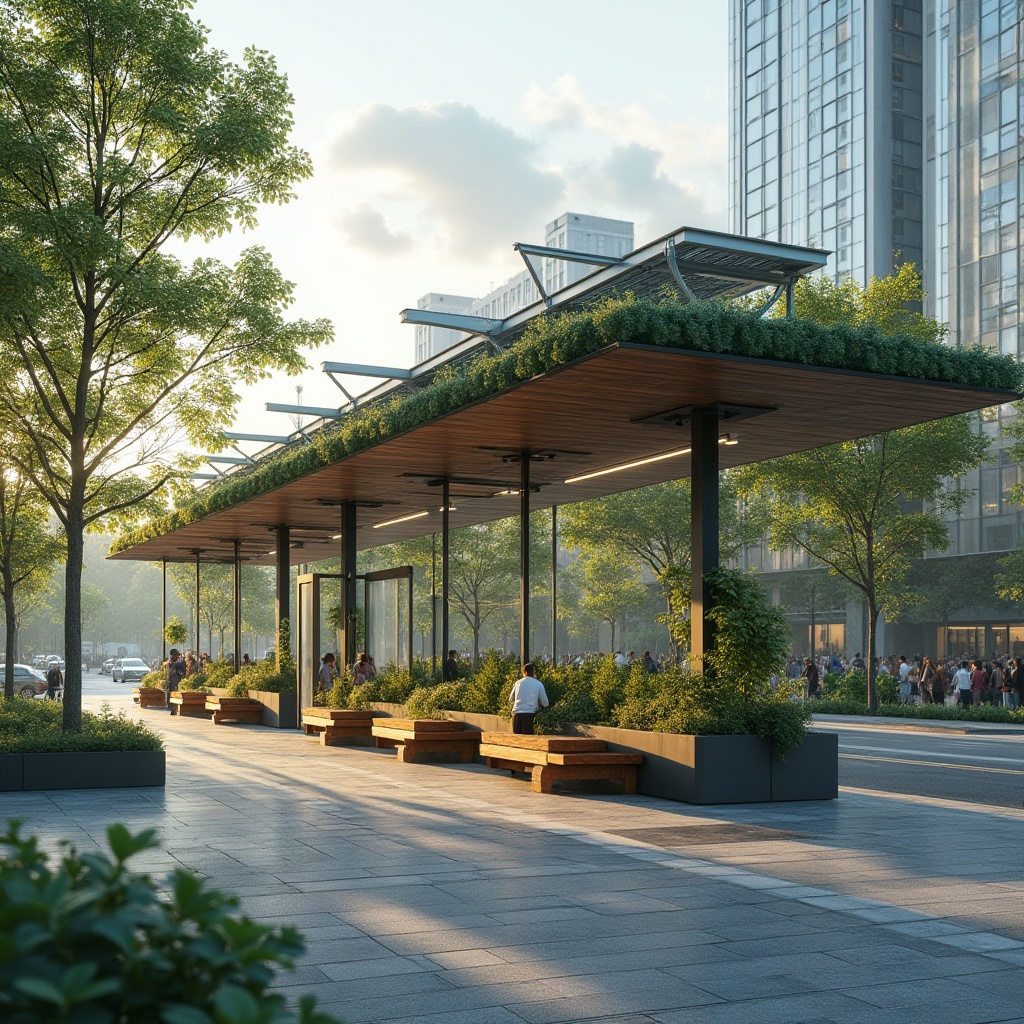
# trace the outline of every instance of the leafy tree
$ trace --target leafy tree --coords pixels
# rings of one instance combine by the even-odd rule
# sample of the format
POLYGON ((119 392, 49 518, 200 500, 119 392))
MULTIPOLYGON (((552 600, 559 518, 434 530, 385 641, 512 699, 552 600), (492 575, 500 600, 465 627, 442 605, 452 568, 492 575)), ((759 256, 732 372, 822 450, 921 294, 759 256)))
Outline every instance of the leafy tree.
POLYGON ((182 438, 200 447, 215 446, 238 400, 239 387, 277 369, 293 373, 303 368, 302 346, 320 344, 331 335, 328 323, 284 320, 293 292, 264 251, 250 248, 233 267, 200 258, 188 265, 164 251, 171 240, 208 240, 238 225, 253 226, 260 203, 288 201, 294 185, 311 172, 308 156, 288 144, 291 96, 270 55, 250 49, 240 65, 208 46, 205 29, 189 17, 184 0, 5 0, 0 29, 0 257, 4 267, 0 313, 0 414, 32 441, 33 459, 17 459, 51 507, 67 535, 65 643, 68 667, 63 714, 67 732, 81 728, 81 580, 84 530, 154 505, 174 472, 182 438))
POLYGON ((6 629, 4 694, 12 698, 14 691, 14 665, 16 661, 18 630, 18 606, 46 588, 54 565, 59 556, 61 545, 49 527, 47 507, 25 476, 0 460, 0 588, 3 598, 6 629))
POLYGON ((642 607, 646 603, 647 591, 640 579, 640 573, 635 564, 625 561, 619 554, 602 550, 584 551, 566 573, 581 590, 577 605, 582 614, 608 625, 611 632, 611 650, 616 650, 616 629, 623 616, 642 607))
MULTIPOLYGON (((666 600, 666 621, 675 652, 688 646, 691 550, 690 481, 684 478, 566 506, 560 512, 561 533, 566 544, 588 552, 600 551, 647 566, 659 582, 666 600)), ((753 539, 747 528, 746 518, 740 513, 735 491, 729 475, 723 475, 720 488, 721 551, 724 559, 737 553, 745 542, 753 539)))
POLYGON ((1013 600, 1005 575, 1005 561, 993 555, 979 554, 972 557, 968 569, 960 558, 927 558, 916 563, 908 577, 908 582, 919 600, 908 609, 908 619, 919 622, 933 622, 938 619, 947 630, 953 612, 971 605, 991 605, 995 595, 1013 600))
POLYGON ((186 644, 188 637, 188 629, 178 616, 174 615, 167 620, 164 629, 164 638, 169 645, 177 647, 186 644))
MULTIPOLYGON (((861 592, 868 607, 868 698, 872 712, 878 709, 874 675, 875 635, 879 614, 892 621, 917 598, 906 577, 912 562, 930 548, 943 551, 949 544, 944 517, 961 509, 968 494, 956 486, 955 479, 978 465, 985 456, 989 441, 975 429, 975 417, 965 414, 744 467, 736 476, 740 493, 757 495, 764 503, 770 544, 777 549, 795 545, 861 592)), ((920 337, 938 343, 944 333, 942 326, 900 306, 921 299, 920 280, 912 267, 903 266, 893 279, 873 280, 865 290, 851 281, 839 287, 826 279, 806 280, 797 288, 796 314, 831 324, 842 322, 841 317, 851 317, 858 326, 873 325, 881 331, 912 330, 920 337)))

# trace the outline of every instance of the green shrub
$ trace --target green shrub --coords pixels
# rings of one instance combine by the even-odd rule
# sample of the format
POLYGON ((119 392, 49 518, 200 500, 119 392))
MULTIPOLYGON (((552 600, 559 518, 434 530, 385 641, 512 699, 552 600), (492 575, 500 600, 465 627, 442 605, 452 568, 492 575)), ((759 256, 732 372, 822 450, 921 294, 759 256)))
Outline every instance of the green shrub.
POLYGON ((786 684, 780 684, 774 693, 765 685, 755 696, 747 697, 727 679, 687 674, 677 668, 669 668, 659 674, 632 672, 626 687, 625 700, 614 712, 614 725, 622 728, 685 734, 720 735, 755 734, 773 744, 777 754, 782 757, 794 746, 802 742, 811 713, 811 705, 795 699, 786 684))
POLYGON ((67 845, 55 866, 40 849, 37 839, 23 837, 14 822, 0 838, 0 1018, 9 1024, 102 1024, 120 1022, 184 1024, 330 1024, 335 1019, 315 1010, 315 998, 303 997, 297 1010, 289 1008, 285 996, 268 989, 280 976, 275 967, 292 968, 305 946, 295 929, 266 927, 234 913, 238 900, 208 887, 204 878, 180 868, 158 883, 125 867, 130 858, 157 846, 153 829, 133 836, 120 824, 106 830, 110 854, 97 850, 81 856, 67 845))
POLYGON ((219 661, 217 662, 209 662, 204 672, 206 680, 205 686, 209 687, 223 688, 227 686, 235 674, 233 663, 229 662, 219 661))
POLYGON ((371 681, 352 688, 348 706, 353 709, 366 710, 374 703, 405 704, 412 692, 419 686, 430 686, 431 682, 428 663, 420 659, 414 659, 412 666, 407 668, 391 663, 378 670, 376 677, 371 681))
POLYGON ((517 656, 505 655, 490 649, 484 655, 477 669, 467 681, 463 697, 463 711, 484 714, 507 714, 507 700, 511 687, 521 674, 521 665, 517 656))
POLYGON ((782 608, 771 604, 766 592, 751 572, 719 567, 705 575, 712 603, 708 615, 715 626, 714 642, 705 659, 708 668, 727 680, 749 698, 761 692, 772 674, 781 675, 790 644, 789 628, 782 608))
POLYGON ((282 671, 278 672, 274 662, 262 661, 242 666, 237 674, 233 674, 226 684, 229 692, 228 696, 239 697, 247 696, 250 690, 278 693, 295 693, 297 688, 294 662, 289 662, 282 671))
POLYGON ((173 647, 179 647, 185 644, 188 639, 188 629, 182 621, 177 615, 172 615, 167 621, 164 628, 164 638, 167 643, 173 647))
POLYGON ((463 711, 463 697, 466 684, 461 681, 450 681, 431 687, 418 686, 412 691, 406 703, 410 717, 418 719, 445 719, 445 711, 463 711))
POLYGON ((179 691, 184 692, 207 692, 207 674, 204 672, 196 672, 196 673, 181 680, 178 686, 179 691))
MULTIPOLYGON (((867 705, 867 675, 865 670, 853 670, 846 673, 827 673, 822 682, 822 697, 826 699, 867 705)), ((888 672, 876 676, 876 690, 879 704, 895 704, 899 702, 899 685, 898 678, 888 672)))
POLYGON ((75 734, 62 732, 62 709, 60 703, 40 700, 4 699, 0 694, 0 753, 76 752, 142 750, 158 750, 163 748, 162 738, 141 723, 130 719, 123 713, 115 716, 107 704, 98 714, 82 711, 82 732, 75 734))
MULTIPOLYGON (((926 720, 973 721, 1024 725, 1024 709, 1014 711, 1002 706, 984 705, 973 705, 965 708, 958 705, 933 704, 894 703, 886 705, 879 713, 883 717, 926 720)), ((815 714, 858 715, 869 716, 868 703, 849 700, 824 699, 814 702, 808 702, 809 709, 815 714)))
POLYGON ((165 673, 161 668, 150 672, 142 678, 139 685, 142 687, 152 687, 162 689, 164 688, 166 678, 165 673))

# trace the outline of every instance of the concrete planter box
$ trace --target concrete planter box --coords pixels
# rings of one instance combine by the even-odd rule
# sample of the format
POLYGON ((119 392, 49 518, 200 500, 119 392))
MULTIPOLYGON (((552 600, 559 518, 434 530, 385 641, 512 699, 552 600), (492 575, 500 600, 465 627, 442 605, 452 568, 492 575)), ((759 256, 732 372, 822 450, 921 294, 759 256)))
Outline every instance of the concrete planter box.
MULTIPOLYGON (((699 805, 833 799, 838 797, 838 734, 807 733, 803 743, 789 752, 785 762, 774 756, 769 744, 756 735, 710 736, 648 732, 593 725, 571 726, 572 733, 606 740, 609 751, 627 753, 640 752, 646 756, 637 776, 637 793, 699 805)), ((496 716, 447 711, 448 719, 466 723, 466 727, 488 732, 511 732, 511 721, 496 716)), ((398 718, 407 713, 402 705, 374 704, 377 709, 398 718)))
POLYGON ((165 785, 166 771, 166 752, 159 751, 56 752, 0 755, 0 791, 34 791, 152 787, 165 785))
POLYGON ((801 745, 789 751, 785 761, 773 757, 771 777, 771 801, 824 800, 838 798, 838 734, 809 732, 801 745))
POLYGON ((23 778, 24 754, 0 754, 0 792, 9 792, 20 791, 24 789, 23 778))
POLYGON ((248 690, 249 697, 262 703, 264 707, 261 717, 260 724, 268 727, 284 729, 295 729, 299 727, 298 706, 298 696, 296 692, 286 693, 278 693, 254 690, 248 690))
POLYGON ((838 797, 838 736, 834 734, 807 734, 803 743, 789 752, 785 762, 773 755, 768 743, 753 735, 729 736, 700 736, 642 732, 601 726, 579 726, 579 733, 607 740, 610 750, 645 753, 645 761, 638 773, 637 791, 643 794, 700 805, 827 799, 838 797))

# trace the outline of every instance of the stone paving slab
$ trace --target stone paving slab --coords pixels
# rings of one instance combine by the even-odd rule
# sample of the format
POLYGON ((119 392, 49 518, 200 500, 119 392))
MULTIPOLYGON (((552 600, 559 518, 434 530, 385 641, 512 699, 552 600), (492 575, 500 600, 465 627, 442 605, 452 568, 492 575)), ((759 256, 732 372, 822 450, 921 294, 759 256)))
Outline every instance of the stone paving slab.
POLYGON ((315 991, 324 1007, 348 1021, 399 1024, 810 1024, 1023 1023, 1020 993, 1024 976, 1024 811, 846 790, 836 802, 699 808, 643 797, 533 794, 527 783, 476 765, 399 765, 393 753, 364 748, 322 747, 298 733, 234 726, 211 733, 207 722, 129 709, 129 713, 164 729, 169 753, 167 789, 0 795, 0 817, 20 817, 51 846, 66 838, 84 849, 99 841, 110 821, 159 829, 165 848, 140 856, 138 866, 159 874, 186 864, 240 897, 244 911, 271 924, 295 923, 309 943, 297 971, 279 976, 278 987, 289 996, 315 991), (655 846, 617 832, 738 823, 799 834, 749 841, 655 846))

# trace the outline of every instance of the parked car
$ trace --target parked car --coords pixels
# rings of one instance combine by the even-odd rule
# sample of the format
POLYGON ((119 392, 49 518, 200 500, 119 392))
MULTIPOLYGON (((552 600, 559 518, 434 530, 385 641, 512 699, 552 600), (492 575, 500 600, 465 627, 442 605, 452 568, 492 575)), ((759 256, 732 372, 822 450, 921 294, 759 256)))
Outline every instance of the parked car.
MULTIPOLYGON (((14 667, 14 692, 25 697, 33 697, 46 691, 47 687, 45 674, 28 665, 16 663, 14 667)), ((0 683, 6 686, 6 667, 0 662, 0 683)))
POLYGON ((106 658, 103 662, 100 670, 102 674, 110 674, 117 659, 113 658, 106 658))
POLYGON ((114 682, 122 683, 129 682, 138 682, 151 671, 148 665, 140 658, 123 658, 116 661, 112 669, 112 678, 114 682))
POLYGON ((66 664, 64 659, 56 655, 47 656, 45 670, 48 670, 51 666, 56 665, 62 673, 66 670, 66 664))

